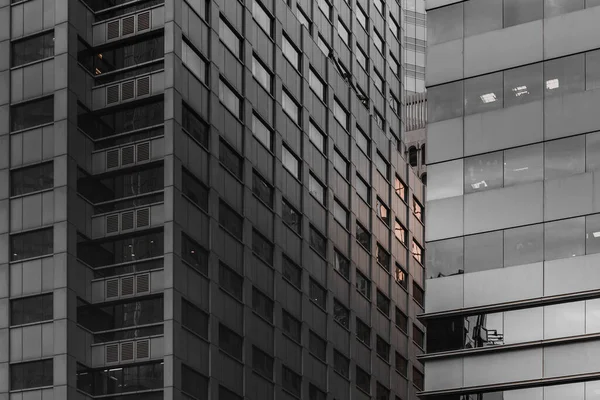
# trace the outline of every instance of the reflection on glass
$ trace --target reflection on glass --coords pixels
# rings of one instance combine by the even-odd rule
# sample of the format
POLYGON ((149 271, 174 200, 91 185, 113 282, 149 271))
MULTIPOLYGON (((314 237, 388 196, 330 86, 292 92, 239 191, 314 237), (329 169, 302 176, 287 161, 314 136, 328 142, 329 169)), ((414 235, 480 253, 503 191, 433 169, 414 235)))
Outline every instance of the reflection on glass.
POLYGON ((546 261, 577 256, 585 254, 585 221, 584 217, 570 219, 552 222, 544 224, 544 235, 545 241, 544 245, 545 259, 546 261))
MULTIPOLYGON (((538 63, 504 71, 504 95, 505 107, 522 104, 541 99, 543 94, 542 85, 542 63, 538 63)), ((520 3, 525 3, 521 0, 516 0, 520 3)), ((506 8, 506 0, 505 5, 506 8)))
POLYGON ((464 31, 465 37, 491 31, 502 29, 503 20, 502 19, 502 1, 494 0, 478 0, 478 1, 464 2, 464 31))
POLYGON ((600 50, 594 50, 596 51, 587 52, 585 56, 586 58, 586 90, 590 90, 600 88, 600 50))
POLYGON ((586 172, 594 171, 600 169, 600 133, 594 133, 586 135, 586 148, 585 152, 586 168, 586 172))
POLYGON ((553 305, 544 307, 544 339, 548 339, 581 335, 585 333, 585 301, 553 305))
POLYGON ((600 214, 586 216, 586 254, 595 254, 600 253, 600 214))
POLYGON ((543 224, 534 225, 504 230, 504 266, 507 267, 519 265, 523 265, 543 261, 543 224))
MULTIPOLYGON (((463 109, 463 81, 458 81, 447 84, 432 87, 428 89, 428 95, 429 99, 428 104, 428 117, 431 123, 458 117, 462 115, 463 109)), ((430 23, 429 25, 434 25, 430 23)))
POLYGON ((428 30, 427 35, 428 43, 432 45, 437 43, 441 43, 457 39, 462 37, 463 29, 463 3, 459 3, 445 7, 441 7, 427 13, 428 22, 427 26, 428 30))
POLYGON ((503 108, 503 76, 502 72, 492 74, 489 74, 465 80, 464 84, 465 98, 465 115, 473 114, 503 108))
MULTIPOLYGON (((584 63, 585 59, 584 54, 577 54, 572 56, 564 57, 544 62, 545 97, 581 92, 585 90, 585 67, 584 63)), ((575 2, 578 0, 567 0, 570 2, 575 2)), ((545 0, 548 2, 557 0, 545 0)))
POLYGON ((580 10, 584 8, 584 0, 544 0, 544 18, 547 18, 564 14, 575 11, 580 10))
POLYGON ((543 3, 539 0, 503 0, 504 8, 504 28, 532 21, 536 21, 543 18, 543 3))
POLYGON ((543 147, 541 143, 537 145, 527 146, 504 151, 504 187, 523 183, 539 181, 543 180, 543 147))
POLYGON ((428 279, 456 275, 464 273, 463 256, 463 237, 427 243, 426 256, 426 271, 428 279))
POLYGON ((464 194, 502 187, 503 183, 503 156, 502 152, 498 152, 472 157, 465 159, 464 172, 464 194))
POLYGON ((547 142, 545 144, 545 179, 547 180, 560 178, 585 172, 585 136, 578 136, 547 142))
POLYGON ((498 268, 502 268, 503 264, 502 230, 478 235, 466 236, 464 240, 465 247, 464 254, 464 267, 466 273, 482 271, 498 268))

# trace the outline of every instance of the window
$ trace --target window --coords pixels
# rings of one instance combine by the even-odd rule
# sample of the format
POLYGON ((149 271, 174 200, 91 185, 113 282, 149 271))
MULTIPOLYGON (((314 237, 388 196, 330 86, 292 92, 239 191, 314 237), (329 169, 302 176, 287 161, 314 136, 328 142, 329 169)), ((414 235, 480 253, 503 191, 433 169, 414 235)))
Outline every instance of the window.
POLYGON ((356 321, 356 333, 358 340, 359 340, 365 344, 365 345, 370 347, 371 343, 370 341, 371 335, 371 328, 365 323, 360 319, 357 316, 356 321))
POLYGON ((377 355, 387 362, 389 362, 389 358, 390 346, 385 340, 378 335, 377 334, 376 349, 377 355))
POLYGON ((376 109, 374 109, 373 115, 373 119, 375 123, 379 128, 383 130, 385 127, 384 123, 385 125, 384 119, 381 113, 376 109))
POLYGON ((394 276, 396 283, 397 283, 401 286, 406 289, 408 289, 408 276, 405 270, 397 263, 396 262, 395 268, 395 272, 394 276))
POLYGON ((389 24, 390 30, 395 38, 398 39, 399 39, 400 28, 398 24, 391 14, 389 16, 389 24))
POLYGON ((301 214, 297 211, 286 201, 282 199, 282 219, 284 223, 294 231, 299 234, 301 234, 301 218, 302 218, 301 214))
POLYGON ((331 50, 329 44, 324 40, 320 34, 318 35, 317 44, 319 48, 324 54, 324 55, 329 56, 331 50))
POLYGON ((299 117, 299 107, 295 100, 284 90, 282 92, 282 106, 283 110, 296 124, 300 124, 299 117))
POLYGON ((376 400, 389 400, 390 390, 385 387, 378 382, 377 381, 376 388, 376 400))
POLYGON ((336 148, 334 151, 333 159, 333 163, 334 167, 341 175, 344 179, 348 179, 348 162, 340 153, 336 148))
POLYGON ((502 1, 488 0, 482 0, 484 1, 473 2, 468 4, 464 3, 464 36, 470 36, 494 30, 500 30, 503 26, 503 20, 502 1))
POLYGON ((208 398, 208 379, 186 365, 182 364, 181 376, 182 382, 182 391, 185 393, 190 395, 194 398, 199 400, 208 398))
POLYGON ((381 35, 374 29, 373 34, 373 42, 376 49, 382 54, 384 54, 384 43, 381 35))
POLYGON ((368 58, 365 52, 357 45, 356 48, 357 52, 356 50, 355 56, 358 64, 360 66, 366 71, 368 70, 368 58))
POLYGON ((284 56, 291 64, 296 70, 300 71, 300 53, 291 43, 287 37, 283 34, 282 43, 282 51, 284 56))
POLYGON ((528 102, 543 99, 543 72, 542 63, 537 63, 504 71, 504 104, 505 108, 515 105, 523 104, 528 102))
POLYGON ((397 97, 390 91, 390 95, 389 100, 390 106, 393 112, 394 112, 397 114, 399 114, 401 110, 400 109, 400 103, 397 97))
POLYGON ((406 245, 406 230, 399 221, 397 218, 395 221, 394 230, 394 232, 396 237, 402 244, 406 245))
POLYGON ((271 323, 273 322, 273 311, 274 305, 273 301, 267 296, 255 288, 253 286, 252 297, 252 306, 254 311, 261 316, 271 323))
POLYGON ((302 269, 299 267, 285 256, 282 256, 282 274, 284 278, 288 280, 291 284, 295 286, 300 290, 302 286, 302 269))
POLYGON ((327 241, 325 237, 315 228, 310 224, 309 239, 309 243, 312 248, 320 255, 325 258, 326 256, 327 241))
POLYGON ((219 385, 219 391, 218 395, 219 400, 243 400, 243 397, 238 395, 235 393, 229 390, 223 386, 219 385))
POLYGON ((243 237, 243 218, 235 211, 225 203, 221 200, 219 204, 219 224, 235 237, 241 241, 243 237))
POLYGON ((344 306, 341 302, 334 298, 334 320, 347 329, 349 329, 349 319, 350 313, 349 309, 344 306))
POLYGON ((493 73, 465 80, 464 87, 465 105, 464 114, 467 115, 489 111, 502 108, 504 103, 503 80, 503 72, 493 73))
POLYGON ((206 340, 210 337, 208 335, 209 329, 209 316, 203 311, 188 301, 182 298, 182 325, 206 340))
POLYGON ((366 182, 357 174, 356 185, 356 190, 358 195, 368 204, 370 204, 370 189, 366 182))
POLYGON ((343 355, 338 351, 334 349, 334 361, 333 365, 334 371, 338 373, 344 377, 348 379, 350 378, 349 373, 349 366, 350 362, 348 358, 343 355))
MULTIPOLYGON (((253 55, 252 64, 252 72, 254 77, 261 86, 270 94, 272 94, 272 74, 257 57, 256 55, 253 55)), ((253 4, 257 4, 256 0, 253 4)))
POLYGON ((348 46, 350 46, 350 33, 349 31, 343 23, 341 19, 338 19, 338 33, 340 38, 342 42, 348 46))
POLYGON ((361 7, 357 5, 356 11, 356 15, 358 23, 367 31, 368 29, 368 17, 361 7))
POLYGON ((282 310, 282 327, 283 331, 287 333, 291 338, 299 343, 301 342, 301 322, 295 318, 285 310, 282 310))
POLYGON ((417 303, 421 305, 422 307, 424 304, 424 290, 415 282, 413 282, 413 297, 417 303))
POLYGON ((300 179, 300 161, 286 146, 282 146, 282 164, 296 179, 300 179))
POLYGON ((310 279, 309 290, 309 295, 312 301, 314 301, 320 308, 326 309, 326 297, 327 293, 325 289, 317 283, 314 280, 310 279))
POLYGON ((389 316, 389 312, 390 302, 389 298, 382 293, 381 291, 377 290, 377 308, 387 316, 389 316))
MULTIPOLYGON (((586 75, 585 79, 586 85, 586 90, 590 90, 595 89, 600 87, 600 50, 593 51, 585 52, 586 62, 586 67, 585 65, 586 75)), ((600 3, 597 4, 600 5, 600 3)))
POLYGON ((383 93, 384 89, 383 78, 379 72, 375 69, 374 70, 373 79, 375 87, 379 92, 383 93))
POLYGON ((306 27, 310 34, 311 30, 312 23, 310 20, 301 8, 298 5, 297 9, 297 13, 296 15, 300 24, 306 27))
POLYGON ((37 388, 53 385, 53 359, 47 359, 38 361, 15 364, 10 364, 10 390, 17 390, 37 388))
POLYGON ((355 375, 357 389, 358 388, 367 393, 370 393, 370 382, 371 378, 369 374, 357 366, 356 369, 356 377, 355 375))
POLYGON ((272 357, 258 348, 253 345, 252 352, 252 368, 258 373, 271 380, 273 379, 273 369, 274 361, 272 357))
POLYGON ((309 333, 309 349, 316 357, 325 362, 326 362, 327 341, 323 339, 311 330, 309 333))
POLYGON ((243 161, 236 151, 223 141, 221 140, 219 150, 219 159, 222 164, 235 176, 239 179, 243 179, 243 161))
POLYGON ((428 88, 428 97, 427 106, 428 104, 427 116, 430 123, 446 120, 462 116, 463 112, 463 83, 460 81, 450 83, 428 88))
POLYGON ((334 266, 335 270, 339 272, 344 278, 349 279, 350 275, 350 264, 349 260, 342 255, 336 250, 335 249, 334 256, 334 266))
POLYGON ((379 197, 377 197, 376 206, 376 212, 379 217, 386 225, 389 225, 389 210, 388 208, 379 197))
POLYGON ((395 355, 395 367, 396 369, 402 376, 407 377, 408 371, 408 360, 403 356, 400 353, 396 352, 395 355))
POLYGON ((50 31, 39 35, 29 37, 12 43, 12 67, 16 67, 25 64, 45 59, 54 56, 54 31, 50 31))
POLYGON ((413 383, 419 390, 423 390, 424 386, 424 376, 422 372, 420 371, 415 367, 413 367, 413 383))
POLYGON ((282 385, 283 389, 289 392, 293 395, 299 398, 301 397, 301 386, 302 380, 301 376, 297 374, 290 369, 285 366, 282 366, 282 385))
POLYGON ((325 186, 318 181, 314 176, 315 175, 310 174, 309 177, 309 193, 313 196, 323 205, 325 205, 325 186))
POLYGON ((183 103, 182 114, 182 127, 192 138, 205 147, 208 147, 209 137, 209 128, 208 124, 203 121, 187 104, 183 103))
POLYGON ((193 268, 203 274, 208 275, 208 252, 197 243, 188 236, 182 233, 181 237, 182 243, 182 260, 189 264, 193 268))
POLYGON ((422 263, 422 254, 423 250, 421 246, 413 239, 412 243, 411 252, 413 257, 417 262, 422 263))
POLYGON ((219 324, 219 348, 228 354, 237 359, 241 361, 243 356, 243 338, 239 335, 233 331, 222 324, 219 324))
POLYGON ((536 0, 504 0, 503 5, 504 3, 504 28, 542 19, 543 17, 543 2, 536 0))
POLYGON ((424 348, 424 343, 425 337, 424 332, 420 329, 413 323, 413 340, 420 348, 424 348))
POLYGON ((312 384, 309 384, 309 399, 307 400, 326 400, 327 396, 325 392, 322 391, 312 384))
POLYGON ((389 272, 390 265, 390 255, 378 242, 376 250, 376 257, 377 261, 385 270, 389 272))
POLYGON ((334 104, 334 111, 333 109, 335 119, 341 124, 343 128, 347 130, 348 128, 348 114, 344 108, 339 102, 336 98, 334 104))
POLYGON ((586 136, 576 136, 563 139, 550 141, 544 144, 544 178, 548 180, 561 178, 585 172, 585 163, 586 157, 585 144, 586 136))
POLYGON ((571 93, 581 92, 585 90, 585 54, 581 53, 575 55, 547 61, 543 63, 544 69, 544 81, 545 97, 549 97, 571 93))
POLYGON ((10 326, 27 324, 45 321, 49 321, 53 319, 53 293, 27 297, 10 300, 10 307, 11 313, 10 322, 10 326))
POLYGON ((398 328, 404 332, 408 332, 408 318, 406 314, 401 311, 398 307, 396 307, 395 312, 395 323, 398 328))
POLYGON ((182 38, 182 61, 185 66, 203 83, 207 84, 207 70, 206 63, 199 53, 192 44, 188 42, 184 35, 182 38))
POLYGON ((384 13, 384 7, 383 0, 374 0, 374 2, 373 3, 378 12, 382 14, 384 13))
POLYGON ((392 72, 396 75, 399 76, 401 72, 400 65, 396 58, 393 56, 391 52, 390 51, 388 61, 392 72))
POLYGON ((186 169, 182 167, 182 193, 192 202, 205 211, 208 212, 208 199, 209 191, 207 187, 203 184, 190 172, 186 169))
POLYGON ((427 13, 427 36, 428 44, 431 45, 445 42, 461 38, 463 35, 463 3, 437 8, 427 13))
POLYGON ((255 254, 268 264, 271 265, 273 264, 273 244, 262 235, 255 230, 253 230, 252 247, 255 254))
POLYGON ((423 209, 421 204, 413 197, 413 213, 418 220, 422 222, 423 220, 423 212, 422 214, 423 209))
POLYGON ((270 184, 263 179, 256 171, 253 171, 253 193, 262 201, 271 208, 273 205, 273 189, 270 184))
POLYGON ((221 287, 232 295, 238 300, 242 301, 243 295, 243 284, 244 278, 236 272, 224 264, 225 263, 220 262, 219 269, 219 283, 221 287))
POLYGON ((345 228, 348 229, 348 213, 344 206, 340 204, 337 200, 334 201, 333 214, 334 218, 345 228))
POLYGON ((331 17, 331 6, 327 0, 316 0, 317 3, 319 8, 327 18, 328 19, 332 18, 331 17))
POLYGON ((10 107, 10 111, 11 131, 15 131, 22 130, 45 124, 53 123, 54 119, 54 96, 47 97, 15 105, 10 107))
POLYGON ((229 85, 222 80, 219 80, 219 99, 223 104, 236 118, 240 118, 241 112, 241 100, 235 92, 231 89, 229 85))
POLYGON ((315 124, 314 124, 312 120, 309 123, 309 138, 316 148, 323 153, 325 153, 325 136, 315 124))
POLYGON ((11 261, 18 261, 30 258, 43 256, 52 254, 54 250, 53 247, 53 227, 12 235, 10 236, 11 248, 11 261))
POLYGON ((370 238, 371 240, 370 234, 362 225, 357 222, 356 227, 356 238, 359 243, 366 249, 364 250, 370 251, 370 238))
POLYGON ((370 138, 366 136, 366 134, 357 126, 356 140, 358 148, 368 157, 370 157, 370 138))
POLYGON ((320 100, 325 101, 325 85, 323 81, 316 73, 311 67, 309 73, 309 85, 310 87, 320 100))
POLYGON ((225 20, 221 17, 219 24, 219 36, 221 40, 225 45, 237 58, 241 58, 241 41, 239 37, 225 20))
POLYGON ((569 219, 550 222, 544 224, 544 260, 548 261, 577 256, 585 254, 585 221, 584 217, 578 217, 569 219))
POLYGON ((252 120, 252 130, 255 138, 261 143, 270 151, 272 151, 272 132, 270 128, 265 124, 264 125, 263 121, 253 113, 252 120))
POLYGON ((21 195, 52 188, 54 185, 53 175, 54 177, 53 162, 49 162, 45 163, 10 171, 11 192, 11 196, 21 195))
POLYGON ((360 272, 357 269, 356 274, 356 285, 357 291, 370 300, 371 294, 371 283, 369 279, 360 272))
POLYGON ((253 10, 252 8, 253 17, 257 23, 265 32, 270 38, 272 35, 272 22, 271 18, 267 12, 264 8, 259 2, 255 0, 253 3, 253 10))

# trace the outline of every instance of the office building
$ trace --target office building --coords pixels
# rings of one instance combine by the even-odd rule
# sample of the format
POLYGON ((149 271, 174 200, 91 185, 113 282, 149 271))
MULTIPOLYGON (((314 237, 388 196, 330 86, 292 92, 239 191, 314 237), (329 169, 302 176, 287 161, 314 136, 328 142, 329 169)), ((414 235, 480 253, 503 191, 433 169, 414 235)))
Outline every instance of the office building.
POLYGON ((599 0, 556 1, 550 0, 428 0, 428 39, 427 218, 427 295, 424 314, 419 317, 428 327, 427 354, 420 359, 425 362, 425 399, 565 399, 597 399, 600 393, 599 335, 600 331, 600 205, 597 193, 600 186, 600 121, 596 115, 600 98, 600 38, 598 34, 599 0))
MULTIPOLYGON (((405 2, 403 9, 404 13, 405 51, 405 58, 404 62, 405 68, 405 87, 407 95, 411 95, 425 92, 425 51, 427 44, 427 31, 426 24, 427 20, 425 10, 425 0, 401 0, 405 2)), ((406 103, 409 103, 409 98, 406 103)))
POLYGON ((423 187, 403 157, 401 11, 396 0, 356 1, 210 0, 0 0, 0 398, 14 400, 102 399, 111 400, 210 399, 413 400, 423 384, 423 366, 416 360, 424 345, 424 327, 414 316, 423 312, 423 187))

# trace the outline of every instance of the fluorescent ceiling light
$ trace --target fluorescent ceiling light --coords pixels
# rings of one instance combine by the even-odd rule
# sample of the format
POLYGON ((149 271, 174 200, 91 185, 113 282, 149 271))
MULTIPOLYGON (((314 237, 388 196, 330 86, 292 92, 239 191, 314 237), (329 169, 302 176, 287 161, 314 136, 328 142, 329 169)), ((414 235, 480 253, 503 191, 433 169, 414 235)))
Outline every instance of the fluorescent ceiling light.
POLYGON ((495 93, 488 93, 480 96, 481 99, 483 103, 488 103, 495 102, 497 99, 497 95, 496 97, 495 93))
POLYGON ((546 82, 546 88, 550 90, 551 90, 555 89, 559 87, 559 80, 557 79, 552 79, 547 81, 546 82))
POLYGON ((488 186, 484 179, 484 181, 483 181, 471 184, 472 188, 474 189, 478 189, 482 187, 486 187, 488 186))
POLYGON ((518 86, 512 89, 513 92, 515 92, 515 96, 518 97, 522 96, 523 95, 529 94, 528 90, 526 85, 521 85, 523 86, 518 86))
POLYGON ((514 172, 518 172, 528 170, 528 167, 523 167, 521 168, 513 169, 514 172))
POLYGON ((600 237, 600 231, 596 231, 598 232, 593 232, 594 239, 595 238, 596 238, 600 237))

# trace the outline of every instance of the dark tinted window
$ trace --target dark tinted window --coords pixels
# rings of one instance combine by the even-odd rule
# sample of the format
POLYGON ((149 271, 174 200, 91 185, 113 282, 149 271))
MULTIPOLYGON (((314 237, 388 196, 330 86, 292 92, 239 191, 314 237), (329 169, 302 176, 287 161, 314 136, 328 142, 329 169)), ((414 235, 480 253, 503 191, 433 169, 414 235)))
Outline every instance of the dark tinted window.
POLYGON ((349 316, 350 314, 349 309, 336 299, 334 299, 334 320, 336 321, 346 328, 349 329, 349 316))
POLYGON ((349 376, 349 359, 336 350, 334 350, 334 370, 338 373, 347 378, 351 378, 349 376))
POLYGON ((370 393, 370 382, 371 378, 369 374, 360 368, 356 366, 356 377, 355 375, 356 382, 356 386, 360 389, 367 393, 370 393))
POLYGON ((263 236, 255 230, 253 232, 252 247, 254 252, 261 258, 270 265, 274 264, 273 263, 273 244, 269 241, 263 236))
POLYGON ((243 398, 244 397, 240 396, 224 387, 224 386, 219 385, 219 400, 242 400, 243 398))
POLYGON ((324 236, 319 232, 312 226, 310 226, 309 241, 310 245, 317 253, 323 257, 326 257, 327 242, 324 236))
POLYGON ((203 400, 208 398, 208 379, 199 373, 187 366, 182 364, 181 376, 182 382, 182 391, 190 395, 196 399, 203 400))
POLYGON ((208 275, 208 252, 197 243, 189 237, 182 233, 181 240, 182 238, 182 259, 189 264, 194 268, 203 274, 208 275))
POLYGON ((379 336, 377 336, 376 347, 376 351, 378 355, 386 361, 390 361, 389 360, 390 345, 384 339, 379 336))
POLYGON ((11 300, 11 316, 10 325, 17 325, 53 320, 53 293, 47 294, 22 298, 11 300))
POLYGON ((224 264, 220 262, 219 275, 219 282, 221 287, 232 295, 239 300, 242 301, 243 287, 243 277, 238 274, 230 268, 224 264))
POLYGON ((359 243, 368 251, 370 251, 370 241, 371 237, 369 232, 361 225, 358 222, 356 225, 356 238, 359 243))
POLYGON ((413 339, 414 341, 419 347, 424 348, 425 335, 423 331, 421 331, 414 323, 413 326, 413 339))
POLYGON ((324 288, 311 279, 309 287, 309 295, 311 299, 319 306, 324 309, 326 308, 326 296, 327 292, 324 288))
POLYGON ((17 390, 35 388, 49 386, 53 386, 53 359, 44 360, 10 365, 10 377, 11 381, 10 390, 17 390))
POLYGON ((336 250, 334 254, 334 267, 344 278, 349 279, 350 275, 350 264, 349 260, 336 250))
POLYGON ((397 307, 396 306, 395 315, 395 325, 403 331, 406 332, 408 331, 408 317, 397 307))
POLYGON ((182 325, 205 339, 209 340, 208 339, 209 316, 203 311, 198 308, 188 301, 182 298, 182 325))
POLYGON ((191 108, 184 103, 182 111, 182 126, 184 130, 190 134, 193 138, 206 147, 208 147, 209 137, 209 128, 208 124, 201 119, 191 108))
POLYGON ((389 400, 390 390, 385 387, 378 382, 377 381, 376 390, 376 400, 389 400))
POLYGON ((325 392, 322 391, 315 386, 311 384, 309 386, 309 400, 326 400, 327 396, 325 392))
POLYGON ((294 372, 290 369, 282 365, 282 387, 297 397, 301 397, 301 385, 302 381, 301 376, 294 372))
POLYGON ((296 232, 296 233, 301 234, 301 214, 294 209, 287 201, 283 200, 282 203, 282 216, 283 222, 287 224, 290 228, 296 232))
POLYGON ((309 348, 312 353, 321 360, 326 361, 327 341, 322 338, 312 331, 310 331, 309 336, 309 348))
POLYGON ((396 352, 395 355, 395 367, 398 372, 403 376, 407 376, 408 370, 408 360, 403 356, 400 353, 396 352))
POLYGON ((164 254, 164 236, 163 231, 159 230, 150 233, 144 232, 119 239, 111 238, 101 241, 92 241, 82 236, 78 236, 77 251, 77 257, 92 267, 100 267, 127 262, 138 261, 154 257, 161 256, 164 254))
POLYGON ((290 335, 292 338, 298 342, 301 342, 301 322, 295 318, 285 310, 282 310, 282 325, 283 331, 290 335))
POLYGON ((92 332, 111 330, 158 323, 162 323, 164 316, 164 306, 162 297, 129 299, 115 303, 110 303, 103 305, 80 303, 77 308, 77 322, 92 332))
POLYGON ((219 154, 219 158, 222 164, 234 175, 239 179, 243 179, 243 163, 241 157, 228 145, 221 141, 220 144, 219 154))
POLYGON ((420 305, 424 305, 424 292, 422 288, 417 284, 413 281, 413 296, 416 302, 420 304, 420 305))
POLYGON ((267 296, 255 288, 253 288, 252 297, 252 306, 254 311, 261 316, 266 319, 270 322, 273 322, 273 310, 274 304, 272 300, 267 296))
POLYGON ((377 305, 378 309, 384 313, 387 317, 389 315, 389 311, 390 301, 383 293, 378 290, 377 293, 377 305))
POLYGON ((46 228, 43 229, 19 234, 11 235, 10 239, 11 243, 11 261, 17 261, 34 257, 48 255, 53 253, 53 228, 46 228))
POLYGON ((419 390, 423 390, 424 386, 424 374, 414 367, 413 368, 413 383, 419 390))
POLYGON ((219 347, 224 351, 230 355, 242 361, 243 349, 243 338, 228 328, 221 324, 219 326, 219 347))
POLYGON ((25 103, 11 106, 10 111, 11 131, 16 131, 26 129, 45 124, 52 123, 54 120, 54 97, 50 96, 25 103))
POLYGON ((274 206, 272 202, 273 196, 273 189, 269 183, 264 179, 255 171, 253 171, 253 193, 261 200, 270 207, 274 206))
POLYGON ((379 244, 377 244, 377 250, 376 257, 377 261, 385 270, 389 272, 390 264, 390 254, 379 244))
POLYGON ((396 282, 397 283, 401 286, 406 289, 408 288, 408 276, 405 270, 397 263, 395 265, 394 278, 396 282))
MULTIPOLYGON (((80 365, 78 366, 77 377, 77 388, 87 393, 94 395, 102 395, 123 393, 154 389, 162 389, 164 380, 162 363, 153 363, 133 366, 124 366, 120 368, 111 367, 106 369, 94 370, 87 369, 80 365)), ((187 373, 185 365, 182 371, 183 390, 194 395, 199 399, 205 399, 207 391, 207 380, 190 369, 191 373, 187 373)), ((130 396, 124 397, 109 398, 112 400, 131 400, 130 396)), ((148 397, 143 397, 143 400, 155 399, 145 392, 148 397)), ((142 400, 134 395, 131 399, 142 400)))
POLYGON ((182 191, 189 199, 203 210, 208 212, 208 199, 209 191, 207 187, 203 184, 190 172, 186 169, 182 169, 182 191))
POLYGON ((13 42, 12 47, 12 65, 13 67, 55 56, 54 55, 54 31, 50 31, 45 33, 13 42))
POLYGON ((256 347, 253 346, 252 353, 252 366, 255 371, 269 379, 273 379, 273 358, 266 353, 256 347))
POLYGON ((283 256, 282 263, 282 275, 295 286, 300 289, 302 285, 302 269, 296 265, 290 260, 287 257, 283 256))
POLYGON ((49 162, 11 171, 11 175, 10 179, 11 185, 11 196, 21 195, 46 189, 52 188, 54 184, 53 179, 54 174, 53 167, 53 162, 49 162))
POLYGON ((219 208, 219 223, 229 232, 234 236, 240 240, 242 240, 243 230, 243 218, 239 214, 226 204, 222 201, 220 201, 219 208))
POLYGON ((365 323, 357 317, 356 320, 356 332, 357 338, 365 344, 365 345, 370 346, 371 328, 365 323))

